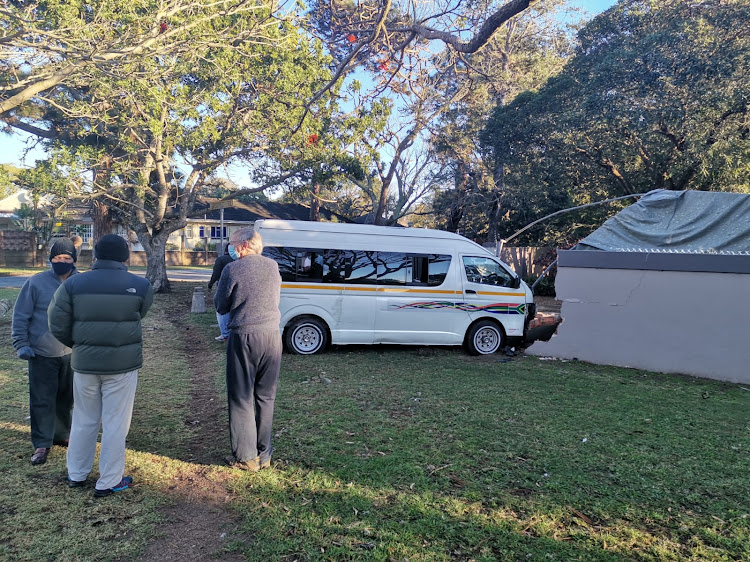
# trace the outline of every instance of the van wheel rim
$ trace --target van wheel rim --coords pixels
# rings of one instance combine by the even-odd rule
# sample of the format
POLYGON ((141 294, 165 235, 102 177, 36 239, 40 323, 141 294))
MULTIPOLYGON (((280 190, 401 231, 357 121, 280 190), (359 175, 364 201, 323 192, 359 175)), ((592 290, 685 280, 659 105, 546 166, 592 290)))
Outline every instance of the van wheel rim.
POLYGON ((484 327, 477 331, 474 337, 474 345, 477 351, 482 354, 490 354, 495 352, 499 348, 500 342, 500 334, 496 329, 489 327, 484 327))
POLYGON ((295 347, 300 353, 313 353, 320 347, 322 340, 322 334, 315 326, 308 324, 300 326, 294 330, 292 340, 295 347))

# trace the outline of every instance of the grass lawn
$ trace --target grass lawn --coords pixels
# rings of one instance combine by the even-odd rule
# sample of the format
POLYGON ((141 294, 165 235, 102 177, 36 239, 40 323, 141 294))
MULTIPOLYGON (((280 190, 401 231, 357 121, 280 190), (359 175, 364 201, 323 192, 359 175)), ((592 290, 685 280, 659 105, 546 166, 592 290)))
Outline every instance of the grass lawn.
POLYGON ((212 342, 216 331, 214 314, 189 315, 192 284, 173 283, 174 295, 158 297, 145 325, 146 351, 128 445, 128 470, 138 486, 121 495, 94 501, 89 490, 69 490, 65 484, 64 449, 54 448, 46 465, 31 467, 25 363, 17 359, 9 343, 10 316, 0 318, 6 344, 0 352, 0 560, 148 560, 154 543, 173 550, 178 561, 181 545, 200 549, 194 536, 174 528, 175 513, 205 505, 226 517, 206 558, 261 561, 324 560, 442 561, 447 560, 750 560, 750 393, 739 385, 574 362, 544 361, 531 357, 469 357, 458 349, 341 347, 315 357, 284 356, 276 405, 274 469, 255 474, 233 471, 220 465, 228 450, 223 379, 223 345, 212 342))

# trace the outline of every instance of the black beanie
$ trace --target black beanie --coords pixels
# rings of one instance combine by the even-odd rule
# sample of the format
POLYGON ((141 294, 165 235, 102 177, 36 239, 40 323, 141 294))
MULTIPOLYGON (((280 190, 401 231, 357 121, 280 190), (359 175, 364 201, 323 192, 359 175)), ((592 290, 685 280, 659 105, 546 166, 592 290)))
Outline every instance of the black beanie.
POLYGON ((95 246, 95 257, 100 260, 110 260, 120 262, 124 262, 128 260, 129 256, 129 250, 128 243, 120 236, 113 234, 109 234, 102 237, 95 246))
POLYGON ((77 253, 75 247, 73 243, 70 239, 66 238, 59 238, 52 246, 50 252, 49 260, 51 261, 55 256, 65 254, 70 255, 75 263, 77 260, 77 253))

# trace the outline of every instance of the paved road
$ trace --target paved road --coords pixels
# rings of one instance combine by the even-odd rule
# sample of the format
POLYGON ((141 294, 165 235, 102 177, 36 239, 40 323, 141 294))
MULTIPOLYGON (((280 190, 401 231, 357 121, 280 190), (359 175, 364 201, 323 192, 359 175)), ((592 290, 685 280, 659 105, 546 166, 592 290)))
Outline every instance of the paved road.
MULTIPOLYGON (((184 281, 198 283, 207 283, 211 276, 211 270, 198 268, 180 268, 182 269, 168 270, 168 278, 172 281, 184 281)), ((13 287, 20 288, 29 276, 9 276, 5 277, 0 277, 0 287, 13 287)), ((145 270, 133 270, 133 273, 140 275, 145 275, 145 270)))

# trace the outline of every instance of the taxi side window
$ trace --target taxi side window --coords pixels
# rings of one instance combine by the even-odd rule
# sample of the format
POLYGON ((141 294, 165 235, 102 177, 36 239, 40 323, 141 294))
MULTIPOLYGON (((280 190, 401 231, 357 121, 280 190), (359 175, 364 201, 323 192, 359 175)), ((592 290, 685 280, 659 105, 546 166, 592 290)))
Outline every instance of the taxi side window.
POLYGON ((464 257, 463 259, 466 278, 469 282, 497 286, 511 287, 514 279, 512 275, 496 262, 490 258, 482 257, 464 257))

